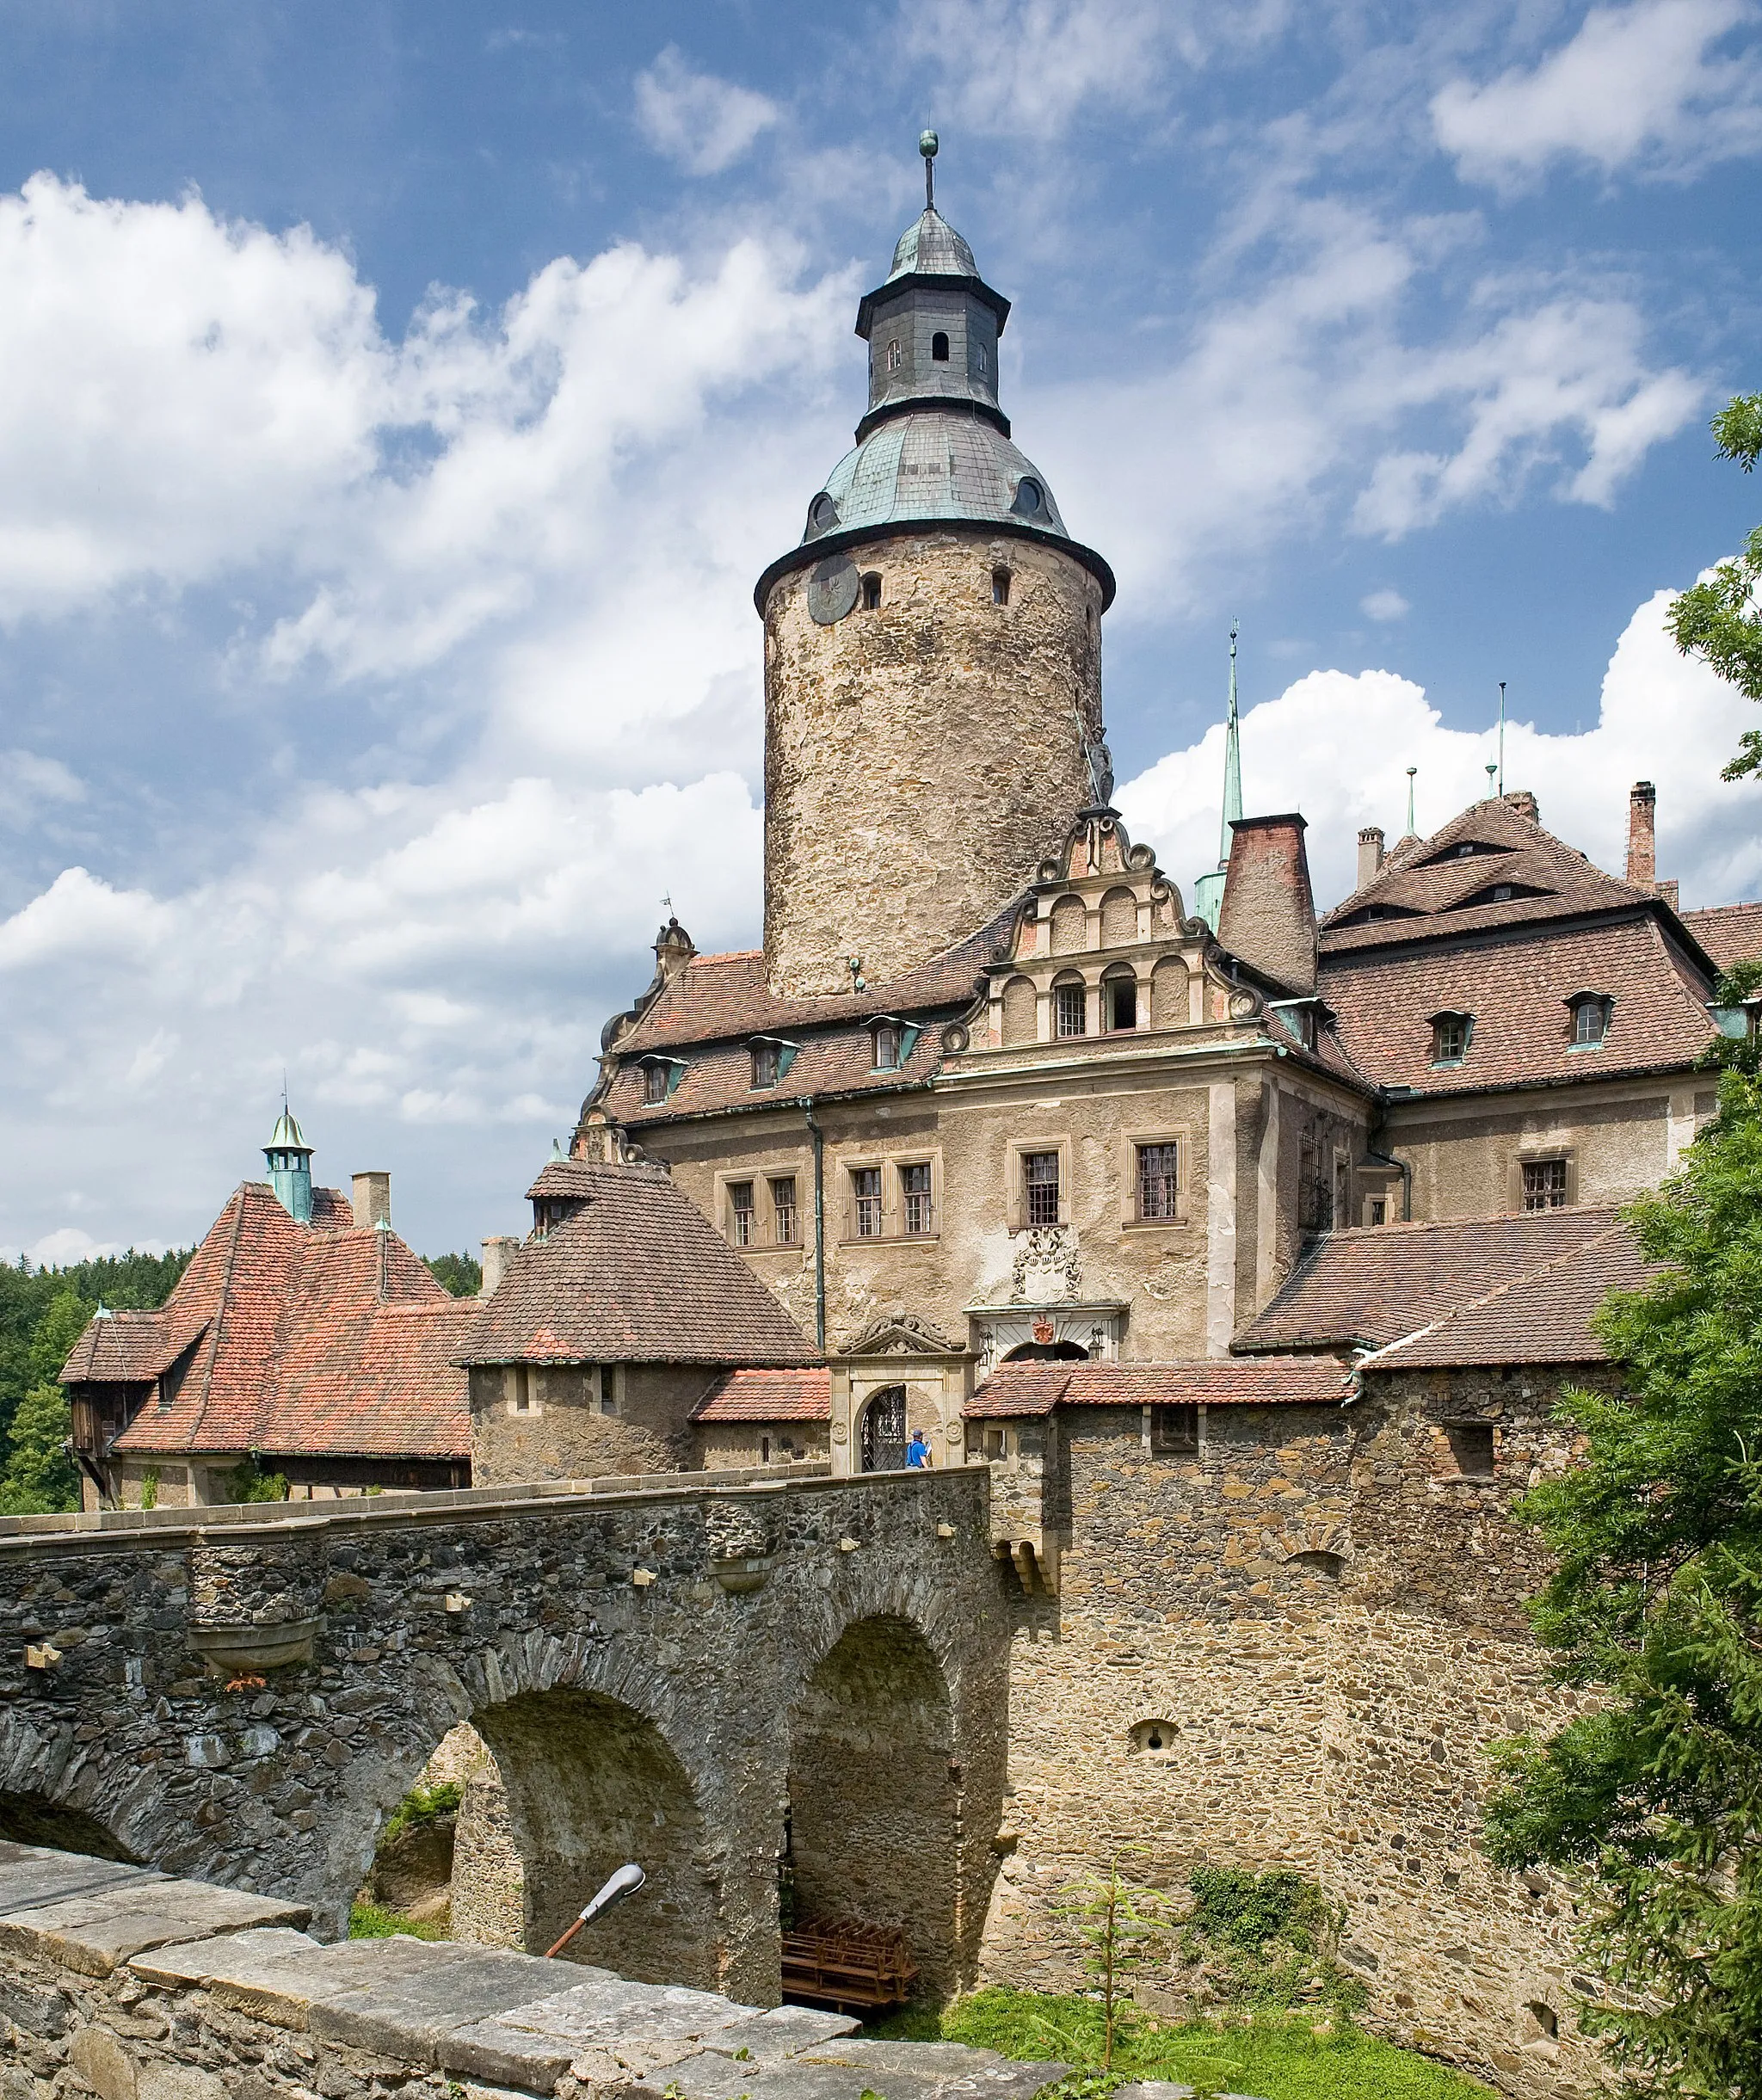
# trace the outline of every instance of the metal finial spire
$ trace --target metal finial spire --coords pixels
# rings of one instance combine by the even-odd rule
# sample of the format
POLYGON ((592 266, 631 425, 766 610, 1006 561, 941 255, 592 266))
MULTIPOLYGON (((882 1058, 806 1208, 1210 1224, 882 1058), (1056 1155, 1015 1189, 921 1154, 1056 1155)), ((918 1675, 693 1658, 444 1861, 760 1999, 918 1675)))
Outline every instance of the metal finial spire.
POLYGON ((1498 733, 1498 792, 1502 798, 1504 792, 1504 759, 1506 680, 1499 681, 1500 704, 1498 733))
POLYGON ((1232 826, 1242 815, 1238 715, 1237 670, 1236 666, 1239 623, 1233 619, 1229 632, 1229 662, 1223 798, 1220 838, 1219 865, 1228 865, 1232 840, 1232 826))
POLYGON ((1408 799, 1406 836, 1417 836, 1414 798, 1414 779, 1418 767, 1409 766, 1407 769, 1408 782, 1408 799))
POLYGON ((921 132, 919 143, 919 150, 925 163, 927 211, 934 211, 933 182, 933 161, 939 149, 939 140, 936 132, 931 129, 927 129, 921 132))
POLYGON ((1497 770, 1497 762, 1490 761, 1487 762, 1484 769, 1488 778, 1488 798, 1494 798, 1495 791, 1494 785, 1494 779, 1497 770))

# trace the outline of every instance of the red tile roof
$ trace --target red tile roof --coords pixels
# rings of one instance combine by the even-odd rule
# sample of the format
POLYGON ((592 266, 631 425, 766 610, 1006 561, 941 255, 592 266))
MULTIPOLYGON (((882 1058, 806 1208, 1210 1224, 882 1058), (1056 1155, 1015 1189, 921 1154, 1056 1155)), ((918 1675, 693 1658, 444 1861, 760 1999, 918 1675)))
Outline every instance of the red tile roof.
POLYGON ((671 1095, 653 1105, 644 1101, 644 1073, 639 1063, 622 1063, 601 1098, 611 1116, 632 1128, 691 1114, 742 1106, 764 1107, 810 1095, 820 1097, 844 1092, 881 1091, 921 1084, 937 1071, 943 1059, 939 1029, 925 1030, 900 1068, 879 1073, 873 1069, 873 1038, 866 1026, 801 1033, 798 1056, 773 1088, 752 1088, 750 1053, 745 1041, 699 1046, 682 1060, 684 1069, 671 1095))
POLYGON ((1248 1405, 1325 1405, 1344 1401, 1352 1392, 1350 1367, 1339 1358, 1312 1355, 1138 1364, 1019 1363, 1001 1364, 966 1403, 964 1414, 976 1419, 1047 1414, 1057 1406, 1133 1406, 1167 1404, 1248 1405))
POLYGON ((1504 1283, 1534 1273, 1554 1259, 1607 1234, 1618 1222, 1613 1207, 1599 1206, 1513 1216, 1449 1220, 1335 1232, 1319 1241, 1261 1312, 1239 1330, 1232 1347, 1241 1352, 1390 1344, 1504 1283))
POLYGON ((1740 961, 1762 959, 1762 902, 1751 902, 1681 912, 1680 919, 1722 971, 1740 961))
POLYGON ((724 1375, 693 1410, 691 1420, 700 1422, 826 1421, 830 1418, 830 1371, 825 1367, 797 1369, 736 1369, 724 1375))
POLYGON ((336 1191, 315 1190, 313 1224, 297 1225, 267 1185, 246 1182, 228 1202, 162 1309, 128 1316, 120 1343, 109 1331, 121 1316, 91 1322, 63 1370, 67 1383, 163 1379, 163 1399, 149 1398, 116 1442, 118 1451, 397 1456, 461 1459, 470 1453, 466 1380, 451 1358, 475 1313, 475 1302, 453 1300, 396 1233, 354 1229, 350 1204, 336 1191))
POLYGON ((1608 1351, 1592 1329, 1591 1320, 1611 1290, 1640 1289, 1659 1272, 1643 1259, 1630 1229, 1619 1222, 1537 1268, 1504 1283, 1362 1361, 1365 1373, 1430 1367, 1594 1363, 1607 1360, 1608 1351))
POLYGON ((644 1362, 788 1365, 812 1362, 815 1351, 779 1302, 664 1172, 650 1166, 618 1167, 571 1161, 550 1163, 540 1179, 548 1193, 579 1196, 583 1208, 519 1250, 456 1354, 466 1364, 521 1362, 644 1362))
POLYGON ((1715 1032, 1703 1006, 1711 988, 1652 915, 1635 914, 1571 927, 1544 926, 1513 929, 1505 939, 1437 942, 1405 949, 1323 958, 1321 993, 1337 1015, 1340 1044, 1353 1064, 1381 1086, 1409 1087, 1427 1095, 1476 1092, 1489 1087, 1580 1081, 1608 1075, 1688 1068, 1715 1032), (1614 1001, 1605 1038, 1597 1049, 1574 1050, 1568 995, 1583 991, 1597 992, 1614 1001), (1432 1017, 1445 1011, 1471 1014, 1475 1024, 1467 1055, 1454 1067, 1432 1067, 1432 1017))

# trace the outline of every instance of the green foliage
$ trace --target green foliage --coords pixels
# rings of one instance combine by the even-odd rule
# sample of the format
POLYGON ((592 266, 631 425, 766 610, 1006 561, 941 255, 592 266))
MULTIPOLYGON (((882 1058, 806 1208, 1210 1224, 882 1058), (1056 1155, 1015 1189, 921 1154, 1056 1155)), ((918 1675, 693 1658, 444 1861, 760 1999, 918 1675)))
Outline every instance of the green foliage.
POLYGON ((253 1452, 227 1475, 227 1498, 235 1503, 279 1502, 288 1500, 290 1484, 286 1476, 280 1473, 265 1474, 261 1470, 258 1455, 253 1452))
POLYGON ((1194 1906, 1181 1934, 1181 1952, 1190 1965, 1205 1968, 1221 2000, 1231 2005, 1269 2010, 1315 2003, 1347 2017, 1365 2002, 1365 1987, 1334 1958, 1342 1918, 1315 1884, 1287 1869, 1257 1874, 1243 1869, 1201 1867, 1189 1875, 1194 1906))
POLYGON ((160 1481, 160 1469, 155 1467, 144 1470, 141 1483, 139 1506, 144 1512, 157 1509, 160 1481))
POLYGON ((1683 1173, 1628 1211, 1643 1252, 1664 1268, 1649 1289, 1611 1297, 1596 1325, 1628 1381, 1624 1396, 1567 1392, 1561 1410, 1586 1440, 1582 1463, 1531 1491, 1518 1509, 1543 1531, 1557 1567, 1531 1611, 1564 1683, 1602 1687, 1597 1705, 1547 1740, 1502 1746, 1503 1787, 1488 1812, 1492 1857, 1506 1867, 1546 1864, 1574 1875, 1586 1955, 1611 1988, 1580 2016, 1586 2030, 1605 2036, 1635 2093, 1718 2093, 1736 2100, 1762 2100, 1762 1078, 1730 1068, 1721 1078, 1718 1116, 1691 1147, 1683 1173))
POLYGON ((1197 2020, 1173 2025, 1142 2017, 1118 2041, 1112 2072, 1099 2072, 1104 2042, 1102 2008, 1097 1998, 989 1989, 957 2001, 940 2012, 916 2006, 865 2027, 865 2034, 923 2041, 946 2040, 997 2050, 1015 2060, 1063 2060, 1075 2069, 1055 2091, 1062 2100, 1099 2100, 1125 2079, 1160 2079, 1264 2096, 1266 2100, 1488 2100, 1488 2089, 1446 2066, 1366 2035, 1346 2022, 1320 2032, 1311 2019, 1281 2015, 1241 2017, 1222 2024, 1197 2020))
MULTIPOLYGON (((1670 607, 1667 623, 1681 654, 1697 656, 1753 701, 1762 699, 1762 527, 1750 533, 1740 556, 1718 564, 1709 578, 1678 596, 1670 607)), ((1712 422, 1718 456, 1735 461, 1748 473, 1762 452, 1762 395, 1736 397, 1712 422)), ((1740 737, 1739 754, 1724 768, 1723 777, 1730 781, 1762 771, 1762 732, 1748 731, 1740 737)))
POLYGON ((121 1257, 108 1257, 57 1269, 33 1269, 28 1262, 0 1266, 0 1439, 3 1439, 15 1409, 31 1389, 54 1379, 66 1354, 43 1370, 34 1349, 39 1326, 57 1298, 69 1295, 93 1311, 100 1301, 114 1309, 149 1309, 163 1303, 187 1266, 193 1249, 158 1255, 141 1254, 131 1250, 121 1257))
POLYGON ((381 1846, 391 1844, 411 1830, 457 1813, 462 1798, 462 1788, 455 1782, 442 1782, 429 1789, 418 1785, 407 1793, 385 1824, 379 1840, 381 1846))
POLYGON ((482 1272, 479 1260, 468 1253, 460 1253, 422 1258, 425 1265, 447 1291, 456 1297, 475 1296, 481 1292, 482 1272))
POLYGON ((1156 1890, 1126 1881, 1120 1872, 1121 1859, 1130 1854, 1145 1854, 1144 1846, 1126 1846, 1115 1851, 1105 1874, 1087 1875, 1072 1884, 1054 1912, 1068 1923, 1085 1948, 1082 1966, 1100 1984, 1103 2018, 1102 2071, 1111 2071, 1130 1976, 1163 1947, 1167 1930, 1167 1901, 1156 1890))
POLYGON ((15 1411, 8 1436, 5 1470, 0 1476, 0 1513, 15 1514, 72 1511, 80 1502, 79 1475, 65 1447, 71 1432, 71 1410, 65 1391, 59 1384, 50 1383, 32 1388, 15 1411))
POLYGON ((351 1906, 348 1937, 353 1939, 370 1939, 403 1936, 427 1941, 444 1940, 447 1936, 447 1927, 443 1921, 419 1921, 407 1918, 404 1914, 360 1898, 351 1906))

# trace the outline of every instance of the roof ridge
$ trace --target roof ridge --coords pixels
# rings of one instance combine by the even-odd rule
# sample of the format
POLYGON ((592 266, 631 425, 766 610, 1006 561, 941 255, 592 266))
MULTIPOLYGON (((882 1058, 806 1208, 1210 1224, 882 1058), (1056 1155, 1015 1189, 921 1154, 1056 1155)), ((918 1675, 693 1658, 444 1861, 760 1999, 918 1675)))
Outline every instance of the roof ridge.
MULTIPOLYGON (((263 1185, 243 1180, 228 1201, 233 1211, 231 1229, 217 1293, 214 1309, 206 1324, 206 1350, 192 1431, 200 1431, 204 1425, 212 1395, 212 1383, 231 1298, 232 1279, 245 1213, 247 1190, 263 1185)), ((190 1449, 199 1448, 193 1435, 188 1441, 190 1449)))

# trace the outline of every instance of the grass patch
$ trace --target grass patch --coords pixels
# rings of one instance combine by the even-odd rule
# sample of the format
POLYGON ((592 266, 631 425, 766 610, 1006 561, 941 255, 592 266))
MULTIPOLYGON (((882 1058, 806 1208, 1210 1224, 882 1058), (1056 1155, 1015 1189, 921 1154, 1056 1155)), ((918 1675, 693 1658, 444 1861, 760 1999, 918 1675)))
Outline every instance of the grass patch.
MULTIPOLYGON (((1488 2100, 1488 2088, 1446 2066, 1368 2035, 1345 2020, 1322 2035, 1300 2014, 1263 2012, 1212 2023, 1197 2020, 1167 2026, 1136 2013, 1115 2041, 1115 2080, 1163 2079, 1271 2100, 1488 2100)), ((866 2035, 919 2041, 945 2040, 992 2048, 1013 2060, 1063 2060, 1084 2074, 1102 2060, 1103 2023, 1100 2003, 1088 1997, 988 1989, 956 2002, 940 2011, 914 2007, 864 2027, 866 2035)), ((1106 2090, 1098 2078, 1083 2074, 1069 2082, 1084 2099, 1106 2090)))
POLYGON ((405 1795, 384 1826, 379 1841, 381 1848, 392 1844, 408 1832, 457 1812, 462 1798, 462 1787, 456 1782, 443 1782, 431 1788, 415 1786, 405 1795))
POLYGON ((350 1939, 367 1939, 404 1936, 428 1941, 443 1940, 449 1936, 444 1921, 416 1921, 399 1912, 359 1898, 351 1907, 348 1931, 350 1939))

